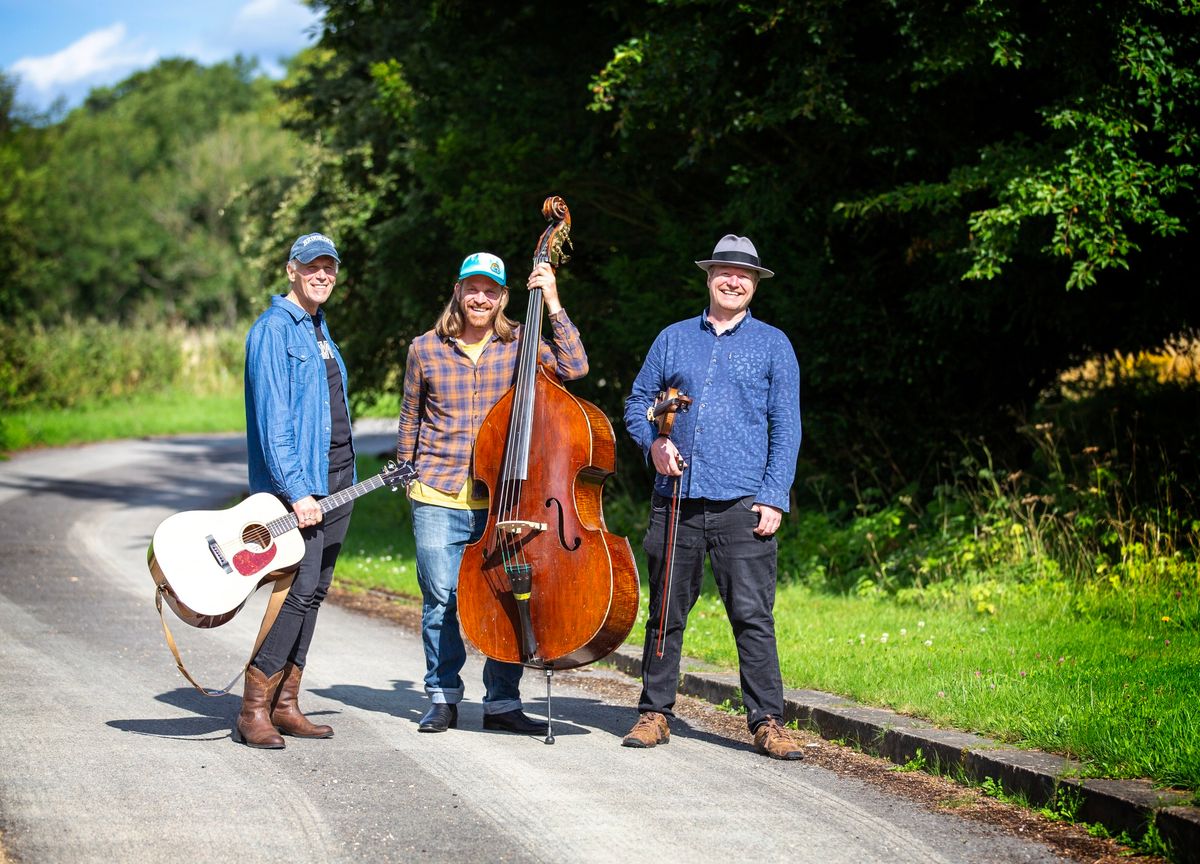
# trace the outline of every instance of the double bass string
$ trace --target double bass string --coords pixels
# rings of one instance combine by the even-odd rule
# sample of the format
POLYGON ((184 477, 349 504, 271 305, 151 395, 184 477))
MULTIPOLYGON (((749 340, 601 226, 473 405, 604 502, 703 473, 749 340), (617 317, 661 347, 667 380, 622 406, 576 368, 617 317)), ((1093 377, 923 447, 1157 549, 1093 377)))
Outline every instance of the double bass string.
MULTIPOLYGON (((514 396, 509 439, 504 458, 504 469, 496 522, 520 519, 519 509, 523 478, 518 468, 529 448, 528 432, 531 418, 527 416, 531 407, 524 391, 531 382, 529 357, 536 346, 538 334, 530 328, 534 312, 541 300, 540 291, 530 291, 525 325, 523 329, 518 361, 517 386, 514 396)), ((526 566, 527 562, 519 540, 513 540, 517 535, 497 527, 498 545, 501 550, 506 573, 511 566, 526 566)))

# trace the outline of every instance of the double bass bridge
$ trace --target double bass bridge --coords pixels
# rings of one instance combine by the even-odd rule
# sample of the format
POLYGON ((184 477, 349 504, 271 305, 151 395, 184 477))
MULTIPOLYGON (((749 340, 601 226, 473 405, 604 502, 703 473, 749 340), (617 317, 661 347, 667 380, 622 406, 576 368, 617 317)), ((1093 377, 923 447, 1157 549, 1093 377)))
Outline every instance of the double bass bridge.
POLYGON ((519 534, 526 530, 540 532, 545 531, 548 527, 547 523, 538 522, 527 520, 504 520, 495 522, 497 530, 510 534, 519 534))

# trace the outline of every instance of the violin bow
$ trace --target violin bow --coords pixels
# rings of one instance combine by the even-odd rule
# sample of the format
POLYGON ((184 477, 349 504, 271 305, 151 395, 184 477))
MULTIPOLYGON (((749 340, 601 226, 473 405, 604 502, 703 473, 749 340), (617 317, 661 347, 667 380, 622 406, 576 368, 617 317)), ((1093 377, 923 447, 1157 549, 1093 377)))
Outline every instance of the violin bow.
MULTIPOLYGON (((666 544, 667 548, 664 566, 664 587, 660 610, 659 629, 654 653, 659 660, 663 657, 663 647, 667 613, 669 605, 679 517, 680 477, 673 477, 673 489, 669 507, 666 544)), ((659 435, 670 438, 676 413, 688 411, 692 402, 691 397, 670 387, 666 392, 660 393, 654 404, 647 412, 647 419, 656 425, 659 435)), ((686 468, 686 464, 678 453, 676 457, 679 469, 686 468)))

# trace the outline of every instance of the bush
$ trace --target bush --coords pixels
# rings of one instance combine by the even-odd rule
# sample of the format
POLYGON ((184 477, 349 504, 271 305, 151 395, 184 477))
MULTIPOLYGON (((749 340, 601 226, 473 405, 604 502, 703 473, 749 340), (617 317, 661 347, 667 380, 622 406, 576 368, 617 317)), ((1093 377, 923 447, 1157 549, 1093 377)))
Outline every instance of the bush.
POLYGON ((189 331, 179 327, 163 325, 129 325, 92 321, 70 322, 50 328, 38 326, 19 330, 9 325, 0 325, 0 409, 39 408, 68 408, 125 397, 144 389, 163 389, 182 384, 200 393, 228 387, 241 376, 242 356, 241 332, 189 331))

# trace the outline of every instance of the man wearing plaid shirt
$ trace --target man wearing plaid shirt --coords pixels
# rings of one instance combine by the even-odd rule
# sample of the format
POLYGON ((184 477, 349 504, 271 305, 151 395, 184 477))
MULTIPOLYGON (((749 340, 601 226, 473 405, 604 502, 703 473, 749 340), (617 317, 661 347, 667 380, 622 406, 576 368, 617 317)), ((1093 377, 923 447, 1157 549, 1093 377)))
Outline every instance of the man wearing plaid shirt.
MULTIPOLYGON (((464 259, 453 293, 434 329, 415 339, 409 348, 399 426, 397 458, 414 462, 420 480, 409 486, 419 581, 423 596, 422 635, 427 667, 425 690, 433 704, 420 721, 420 732, 442 732, 457 726, 457 705, 465 692, 460 673, 467 657, 457 618, 457 589, 459 568, 466 546, 479 540, 487 522, 487 490, 473 488, 471 458, 474 441, 485 416, 514 383, 521 326, 503 314, 509 298, 503 261, 487 252, 478 252, 464 259)), ((554 271, 548 264, 539 264, 529 276, 526 287, 541 289, 552 327, 552 341, 541 340, 541 361, 554 367, 561 381, 580 379, 588 372, 587 358, 578 331, 559 302, 554 271)), ((545 732, 545 723, 535 723, 523 713, 519 690, 523 666, 488 659, 484 667, 484 728, 528 734, 545 732)))

